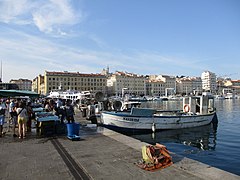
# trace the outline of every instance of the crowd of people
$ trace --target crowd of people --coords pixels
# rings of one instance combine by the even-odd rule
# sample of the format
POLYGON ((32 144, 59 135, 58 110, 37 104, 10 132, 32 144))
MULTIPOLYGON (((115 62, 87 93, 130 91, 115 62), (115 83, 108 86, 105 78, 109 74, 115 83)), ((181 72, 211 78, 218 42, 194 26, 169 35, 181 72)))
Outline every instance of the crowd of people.
POLYGON ((28 99, 29 100, 19 99, 0 99, 0 137, 4 136, 7 130, 9 132, 12 130, 13 134, 13 137, 18 137, 22 139, 26 138, 26 132, 31 132, 31 128, 32 120, 35 119, 35 114, 32 107, 37 104, 39 106, 43 107, 45 112, 51 112, 59 117, 59 118, 62 124, 65 120, 69 123, 73 123, 74 121, 74 116, 75 114, 73 105, 71 100, 65 100, 59 99, 55 100, 51 99, 38 99, 33 102, 28 99), (7 125, 8 123, 7 129, 6 131, 3 130, 4 124, 7 119, 8 119, 7 125), (16 132, 16 128, 18 128, 18 132, 16 132))
POLYGON ((15 137, 19 136, 19 138, 24 138, 26 137, 26 133, 27 131, 31 131, 31 119, 33 112, 31 106, 31 102, 21 100, 17 99, 1 99, 0 102, 0 137, 2 137, 6 132, 3 131, 3 124, 4 126, 6 116, 10 117, 9 118, 8 125, 8 131, 10 131, 11 127, 10 125, 12 124, 13 137, 15 137), (18 127, 18 136, 16 132, 16 131, 16 127, 18 127))
POLYGON ((73 105, 71 100, 59 99, 58 99, 55 101, 52 99, 48 100, 46 100, 43 102, 43 106, 44 106, 46 112, 52 112, 60 118, 61 123, 64 123, 65 118, 69 124, 74 122, 74 113, 75 115, 74 109, 74 105, 73 105))

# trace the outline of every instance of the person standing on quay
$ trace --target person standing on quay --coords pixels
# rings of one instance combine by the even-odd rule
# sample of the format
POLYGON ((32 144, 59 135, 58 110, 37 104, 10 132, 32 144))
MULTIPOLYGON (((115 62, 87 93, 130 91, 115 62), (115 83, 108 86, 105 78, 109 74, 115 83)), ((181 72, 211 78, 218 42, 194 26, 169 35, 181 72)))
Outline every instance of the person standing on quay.
POLYGON ((17 108, 17 111, 16 109, 18 116, 18 126, 19 134, 19 138, 25 138, 26 136, 26 126, 27 118, 28 116, 27 111, 23 102, 20 102, 19 108, 17 108))
POLYGON ((66 115, 66 119, 68 122, 68 123, 72 122, 70 123, 74 123, 74 116, 75 112, 74 114, 74 109, 71 103, 71 100, 67 100, 67 102, 65 108, 66 115))
POLYGON ((63 124, 66 117, 66 111, 65 107, 66 107, 65 103, 65 99, 62 103, 62 105, 59 110, 61 112, 59 112, 61 116, 61 118, 60 119, 62 124, 63 124))
POLYGON ((18 122, 17 118, 18 114, 17 116, 17 111, 16 111, 19 106, 18 103, 15 102, 14 104, 15 104, 13 108, 12 109, 12 115, 13 129, 13 137, 17 137, 16 132, 16 127, 18 122))
POLYGON ((1 138, 4 134, 3 130, 3 126, 5 121, 5 116, 6 106, 4 102, 2 101, 1 100, 0 109, 0 136, 1 138))
POLYGON ((10 104, 8 106, 8 111, 10 115, 9 121, 8 124, 8 131, 10 131, 10 124, 14 123, 13 122, 13 110, 15 106, 15 104, 13 98, 10 102, 10 104))
POLYGON ((28 117, 27 118, 27 132, 31 132, 31 126, 32 122, 33 112, 31 105, 31 102, 27 102, 27 104, 26 108, 28 117))

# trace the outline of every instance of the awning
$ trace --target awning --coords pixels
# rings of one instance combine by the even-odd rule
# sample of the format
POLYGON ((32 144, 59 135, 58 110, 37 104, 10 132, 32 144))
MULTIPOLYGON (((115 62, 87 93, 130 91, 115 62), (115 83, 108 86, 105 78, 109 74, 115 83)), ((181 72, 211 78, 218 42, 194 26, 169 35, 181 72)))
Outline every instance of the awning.
POLYGON ((0 90, 0 97, 11 97, 22 96, 26 96, 30 97, 35 98, 39 97, 39 94, 35 92, 30 91, 16 90, 0 90))

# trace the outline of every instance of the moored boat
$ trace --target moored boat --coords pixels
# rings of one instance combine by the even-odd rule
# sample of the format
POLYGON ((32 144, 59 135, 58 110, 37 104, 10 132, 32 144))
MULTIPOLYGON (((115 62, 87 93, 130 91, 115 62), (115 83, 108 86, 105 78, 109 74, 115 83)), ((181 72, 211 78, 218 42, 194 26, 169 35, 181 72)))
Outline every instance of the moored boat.
POLYGON ((90 97, 91 95, 90 91, 83 91, 79 92, 81 91, 69 90, 65 91, 59 90, 54 90, 52 91, 51 91, 48 97, 49 98, 54 98, 69 99, 73 101, 75 101, 90 97))
POLYGON ((195 127, 201 126, 205 125, 210 124, 215 115, 214 100, 213 96, 194 96, 192 97, 185 97, 183 100, 183 110, 169 111, 162 111, 154 109, 146 108, 139 108, 133 107, 130 112, 116 111, 103 111, 101 114, 101 121, 102 125, 108 127, 112 129, 126 130, 155 131, 167 129, 177 129, 195 127))

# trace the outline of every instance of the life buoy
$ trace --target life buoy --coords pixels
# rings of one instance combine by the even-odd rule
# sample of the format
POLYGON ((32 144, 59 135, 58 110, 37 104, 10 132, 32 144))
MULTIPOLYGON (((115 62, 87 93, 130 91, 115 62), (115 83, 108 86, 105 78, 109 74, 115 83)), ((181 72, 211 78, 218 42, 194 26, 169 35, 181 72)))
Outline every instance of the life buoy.
POLYGON ((190 111, 190 106, 187 104, 185 104, 184 107, 184 112, 186 113, 190 111))

